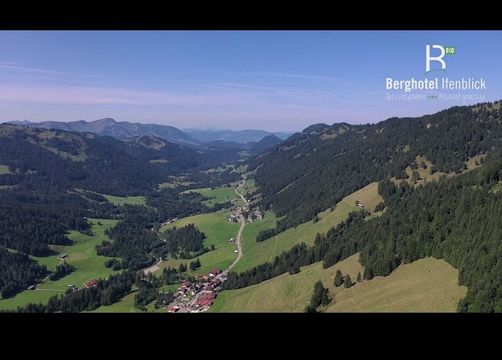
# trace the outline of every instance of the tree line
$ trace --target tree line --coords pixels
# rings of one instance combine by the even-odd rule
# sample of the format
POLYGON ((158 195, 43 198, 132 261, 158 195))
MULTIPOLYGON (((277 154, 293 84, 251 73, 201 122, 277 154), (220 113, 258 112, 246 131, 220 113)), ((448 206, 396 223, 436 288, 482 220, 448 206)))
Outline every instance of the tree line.
POLYGON ((459 304, 459 311, 485 312, 502 311, 502 283, 496 280, 502 278, 502 266, 499 260, 502 256, 502 249, 499 245, 502 237, 502 224, 499 217, 502 212, 502 193, 493 191, 502 179, 502 158, 498 153, 487 157, 487 162, 480 168, 453 178, 446 178, 415 188, 404 183, 398 186, 389 181, 380 182, 379 189, 385 200, 386 212, 377 218, 365 220, 365 211, 351 213, 346 220, 323 235, 317 234, 313 247, 300 244, 276 257, 272 262, 263 264, 239 274, 230 273, 225 288, 240 288, 261 282, 286 272, 295 267, 322 261, 325 269, 356 253, 361 252, 360 260, 364 268, 363 278, 369 280, 376 276, 388 276, 397 266, 430 256, 444 259, 459 270, 459 284, 468 287, 467 295, 459 304))
POLYGON ((342 198, 367 185, 371 182, 393 177, 400 179, 406 178, 405 168, 414 164, 416 156, 421 155, 433 162, 436 171, 460 173, 465 167, 465 161, 472 156, 502 148, 502 109, 479 105, 468 107, 454 107, 434 114, 416 118, 392 118, 376 124, 359 125, 339 124, 306 128, 303 133, 294 135, 267 153, 248 161, 248 171, 256 170, 255 179, 261 195, 260 206, 265 209, 272 209, 279 219, 275 231, 264 231, 258 235, 258 240, 263 240, 287 229, 313 219, 318 213, 336 205, 342 198))

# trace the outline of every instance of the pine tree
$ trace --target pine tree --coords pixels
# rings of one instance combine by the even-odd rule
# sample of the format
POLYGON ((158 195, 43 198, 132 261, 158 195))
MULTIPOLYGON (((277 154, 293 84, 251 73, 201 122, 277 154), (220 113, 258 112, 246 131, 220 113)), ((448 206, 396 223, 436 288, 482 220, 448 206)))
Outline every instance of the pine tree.
POLYGON ((352 282, 349 274, 348 273, 345 277, 344 282, 344 287, 346 288, 350 288, 352 286, 352 282))
POLYGON ((313 308, 313 309, 317 309, 320 305, 325 305, 329 304, 330 300, 329 295, 328 296, 329 289, 325 288, 324 287, 321 281, 317 281, 314 287, 314 289, 309 306, 313 308))
POLYGON ((337 270, 334 281, 334 285, 337 287, 341 286, 343 282, 343 276, 340 270, 337 270))

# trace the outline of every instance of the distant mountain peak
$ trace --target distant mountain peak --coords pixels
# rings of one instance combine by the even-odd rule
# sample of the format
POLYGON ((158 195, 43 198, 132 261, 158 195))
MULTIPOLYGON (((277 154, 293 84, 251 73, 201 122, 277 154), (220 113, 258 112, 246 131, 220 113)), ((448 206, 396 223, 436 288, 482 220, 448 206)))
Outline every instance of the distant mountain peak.
POLYGON ((84 132, 93 133, 104 136, 110 136, 122 140, 145 135, 152 135, 156 137, 176 144, 194 147, 200 145, 200 142, 174 127, 165 125, 153 124, 147 124, 124 122, 119 122, 110 117, 91 121, 77 120, 79 121, 64 122, 48 121, 37 123, 26 121, 19 125, 34 127, 38 128, 55 129, 76 132, 84 132))
MULTIPOLYGON (((92 124, 101 124, 112 125, 118 123, 112 118, 102 118, 104 119, 100 119, 88 122, 89 123, 92 124)), ((85 123, 87 123, 86 121, 82 121, 85 123)))
POLYGON ((307 134, 314 134, 319 133, 324 130, 330 127, 329 125, 322 123, 317 123, 319 124, 314 124, 309 126, 302 131, 302 133, 307 134))
POLYGON ((204 143, 208 143, 216 141, 220 141, 233 142, 243 144, 247 144, 253 142, 257 142, 269 135, 273 134, 281 139, 285 139, 291 135, 291 133, 279 132, 271 132, 263 130, 250 129, 238 130, 219 130, 209 129, 205 130, 197 129, 183 129, 184 132, 196 139, 204 143))

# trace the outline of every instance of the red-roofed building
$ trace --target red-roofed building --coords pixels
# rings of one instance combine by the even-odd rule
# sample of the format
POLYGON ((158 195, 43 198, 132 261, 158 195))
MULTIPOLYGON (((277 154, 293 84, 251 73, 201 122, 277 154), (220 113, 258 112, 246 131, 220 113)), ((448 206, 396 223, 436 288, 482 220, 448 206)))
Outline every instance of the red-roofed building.
POLYGON ((98 281, 97 279, 92 279, 85 283, 85 287, 88 288, 90 288, 96 286, 98 281))
POLYGON ((209 306, 213 304, 215 296, 213 292, 205 292, 200 295, 195 303, 195 305, 204 306, 209 306))

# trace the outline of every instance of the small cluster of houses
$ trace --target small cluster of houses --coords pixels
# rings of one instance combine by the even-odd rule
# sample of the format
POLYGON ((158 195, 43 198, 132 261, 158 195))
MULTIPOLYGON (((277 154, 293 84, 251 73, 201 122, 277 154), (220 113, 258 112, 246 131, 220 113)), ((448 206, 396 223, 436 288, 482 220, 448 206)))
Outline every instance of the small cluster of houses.
POLYGON ((194 282, 184 281, 174 294, 172 303, 167 307, 167 311, 171 313, 182 312, 199 312, 208 310, 213 303, 219 291, 221 291, 223 283, 227 278, 223 275, 221 269, 213 269, 209 274, 198 277, 194 282))
POLYGON ((247 219, 248 222, 252 222, 258 220, 262 220, 263 218, 263 214, 258 207, 256 209, 250 210, 248 206, 247 205, 242 207, 238 207, 229 215, 228 220, 229 222, 234 223, 238 222, 241 216, 247 219))
POLYGON ((260 220, 261 221, 263 219, 263 215, 259 208, 256 208, 255 210, 248 213, 247 220, 248 222, 252 222, 256 220, 260 220))

